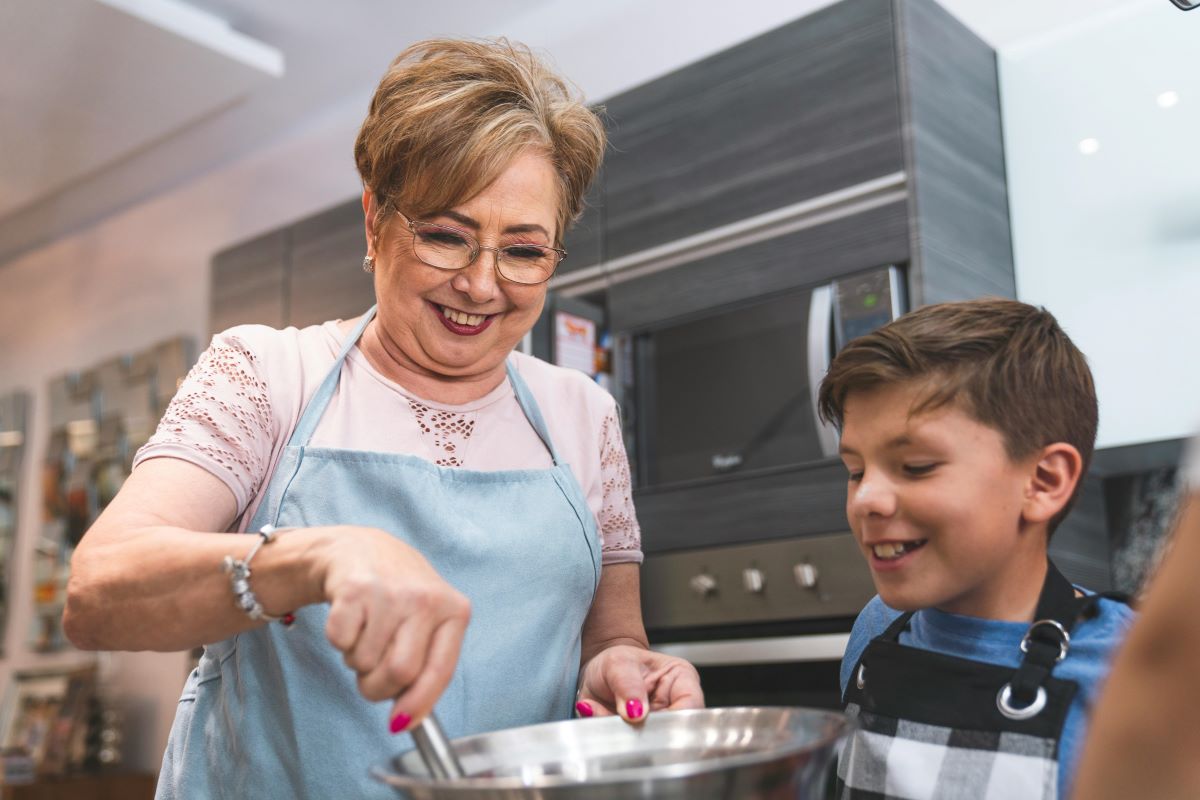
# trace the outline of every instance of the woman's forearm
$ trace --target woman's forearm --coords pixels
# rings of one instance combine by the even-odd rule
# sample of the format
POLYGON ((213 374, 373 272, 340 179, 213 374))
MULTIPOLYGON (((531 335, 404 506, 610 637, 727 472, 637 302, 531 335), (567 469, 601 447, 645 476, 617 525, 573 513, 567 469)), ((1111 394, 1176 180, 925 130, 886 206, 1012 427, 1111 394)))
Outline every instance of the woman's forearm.
POLYGON ((617 564, 604 567, 590 612, 585 622, 582 634, 581 669, 600 652, 615 645, 630 645, 648 649, 648 641, 641 618, 640 597, 639 566, 635 564, 617 564))
MULTIPOLYGON (((103 529, 90 531, 74 556, 63 625, 68 638, 79 648, 90 649, 174 651, 216 641, 260 625, 235 605, 229 576, 221 569, 225 555, 244 559, 258 538, 241 534, 203 533, 165 526, 153 526, 106 536, 103 529)), ((258 551, 253 560, 251 588, 266 611, 274 616, 322 600, 314 555, 326 538, 326 528, 288 530, 258 551)))

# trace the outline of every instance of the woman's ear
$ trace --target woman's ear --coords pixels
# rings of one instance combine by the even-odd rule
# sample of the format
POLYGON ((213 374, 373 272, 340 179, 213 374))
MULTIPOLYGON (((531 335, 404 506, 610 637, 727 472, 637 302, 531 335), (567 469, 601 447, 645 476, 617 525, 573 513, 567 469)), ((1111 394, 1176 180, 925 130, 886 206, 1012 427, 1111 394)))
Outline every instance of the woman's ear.
POLYGON ((373 193, 370 189, 365 187, 362 196, 362 203, 364 215, 365 233, 367 245, 367 255, 372 257, 376 255, 375 250, 376 242, 375 219, 377 207, 373 193))
POLYGON ((1064 442, 1058 442, 1045 447, 1038 456, 1030 461, 1032 468, 1027 486, 1023 507, 1023 517, 1030 522, 1048 522, 1064 508, 1073 495, 1076 486, 1082 477, 1082 457, 1074 446, 1064 442))

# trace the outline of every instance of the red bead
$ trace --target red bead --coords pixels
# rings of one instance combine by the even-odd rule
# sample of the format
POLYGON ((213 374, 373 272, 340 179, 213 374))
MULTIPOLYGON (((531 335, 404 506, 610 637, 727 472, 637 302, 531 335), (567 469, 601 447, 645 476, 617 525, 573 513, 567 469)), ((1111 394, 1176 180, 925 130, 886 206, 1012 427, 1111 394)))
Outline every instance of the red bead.
POLYGON ((291 626, 295 622, 296 618, 294 614, 289 612, 285 614, 281 617, 281 623, 285 626, 291 626))

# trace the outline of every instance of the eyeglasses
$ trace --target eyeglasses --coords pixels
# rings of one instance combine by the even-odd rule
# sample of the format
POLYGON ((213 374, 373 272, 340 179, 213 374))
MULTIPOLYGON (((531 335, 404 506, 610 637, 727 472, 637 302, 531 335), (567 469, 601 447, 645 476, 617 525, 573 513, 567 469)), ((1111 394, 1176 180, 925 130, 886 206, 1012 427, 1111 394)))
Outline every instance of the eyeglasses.
POLYGON ((413 251, 418 259, 429 266, 445 270, 461 270, 472 264, 484 249, 495 253, 495 269, 505 279, 517 284, 534 285, 549 281, 558 264, 568 254, 565 250, 529 243, 514 244, 499 248, 482 246, 476 238, 457 228, 412 220, 402 213, 397 211, 413 234, 413 251))

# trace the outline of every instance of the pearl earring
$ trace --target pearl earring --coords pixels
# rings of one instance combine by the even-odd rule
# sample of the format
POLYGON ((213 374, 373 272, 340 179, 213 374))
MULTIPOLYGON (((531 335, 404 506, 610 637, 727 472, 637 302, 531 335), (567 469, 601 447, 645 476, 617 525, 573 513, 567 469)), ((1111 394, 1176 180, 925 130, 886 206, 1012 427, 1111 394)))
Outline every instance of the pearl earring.
POLYGON ((365 255, 362 264, 362 268, 364 272, 371 273, 375 272, 375 261, 374 257, 370 255, 365 255))

